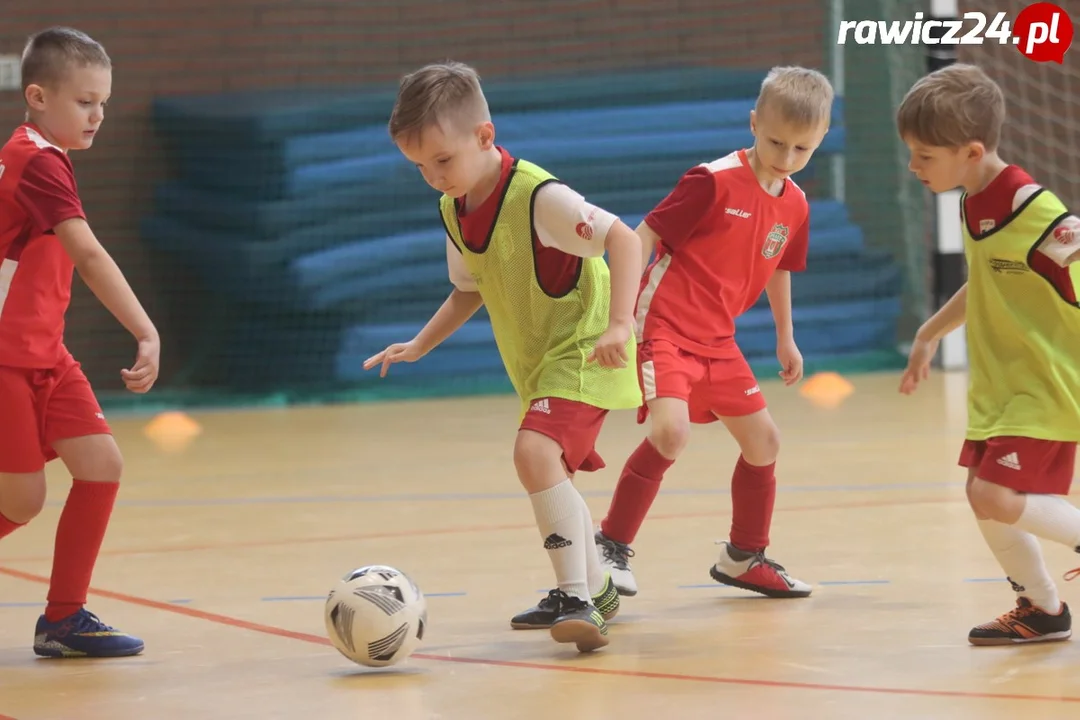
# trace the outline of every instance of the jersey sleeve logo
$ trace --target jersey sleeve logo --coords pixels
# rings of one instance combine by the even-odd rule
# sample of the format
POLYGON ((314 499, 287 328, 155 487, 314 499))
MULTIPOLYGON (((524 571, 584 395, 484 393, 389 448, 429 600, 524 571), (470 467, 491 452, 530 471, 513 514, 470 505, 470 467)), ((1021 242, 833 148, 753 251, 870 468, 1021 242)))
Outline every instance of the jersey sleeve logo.
POLYGON ((789 231, 788 227, 780 223, 776 223, 767 235, 762 250, 762 255, 767 259, 771 259, 776 257, 780 253, 787 241, 789 231))
MULTIPOLYGON (((1054 239, 1059 243, 1063 245, 1070 245, 1076 243, 1080 238, 1080 222, 1074 217, 1070 217, 1063 221, 1054 229, 1053 234, 1054 239)), ((0 172, 2 172, 2 166, 0 166, 0 172)))

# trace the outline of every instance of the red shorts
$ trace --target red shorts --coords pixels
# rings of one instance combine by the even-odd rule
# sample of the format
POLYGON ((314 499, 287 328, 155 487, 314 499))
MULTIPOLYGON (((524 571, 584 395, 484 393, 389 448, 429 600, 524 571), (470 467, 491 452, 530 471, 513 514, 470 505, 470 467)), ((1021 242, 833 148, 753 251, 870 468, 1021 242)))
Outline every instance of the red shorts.
POLYGON ((534 400, 521 423, 520 428, 537 432, 555 440, 563 450, 563 461, 570 474, 580 471, 591 472, 605 468, 605 463, 595 449, 595 444, 608 411, 585 403, 552 397, 534 400))
POLYGON ((56 440, 99 434, 112 434, 90 385, 79 364, 68 353, 54 368, 46 370, 0 366, 0 473, 32 473, 43 469, 45 463, 58 457, 51 446, 56 440))
MULTIPOLYGON (((688 403, 691 422, 702 424, 717 421, 717 416, 734 417, 749 415, 765 408, 766 403, 754 374, 737 346, 733 343, 730 357, 720 359, 701 356, 688 352, 665 340, 653 340, 642 343, 638 349, 638 362, 639 378, 646 403, 656 398, 667 397, 680 398, 688 403)), ((638 412, 638 423, 644 423, 649 411, 645 404, 638 412)))
POLYGON ((965 440, 958 460, 960 466, 975 469, 977 478, 1023 493, 1059 495, 1066 495, 1070 492, 1076 452, 1076 443, 1046 440, 1012 436, 1000 436, 981 441, 965 440))

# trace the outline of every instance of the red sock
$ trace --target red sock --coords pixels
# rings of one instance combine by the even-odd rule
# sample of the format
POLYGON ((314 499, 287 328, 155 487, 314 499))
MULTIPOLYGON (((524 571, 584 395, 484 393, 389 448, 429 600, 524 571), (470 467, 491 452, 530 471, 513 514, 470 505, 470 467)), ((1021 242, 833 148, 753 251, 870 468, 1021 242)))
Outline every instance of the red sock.
POLYGON ((736 548, 750 552, 761 552, 769 545, 769 535, 776 491, 775 462, 766 466, 751 466, 740 454, 732 478, 731 493, 733 513, 730 541, 736 548))
POLYGON ((632 543, 650 508, 659 490, 664 473, 675 462, 660 454, 647 437, 629 457, 618 480, 611 506, 601 525, 601 530, 606 537, 624 544, 632 543))
POLYGON ((120 483, 91 482, 75 479, 58 523, 50 587, 45 615, 48 622, 56 622, 80 610, 85 604, 92 574, 114 505, 120 483))
POLYGON ((5 537, 21 527, 25 524, 15 523, 0 513, 0 538, 5 537))

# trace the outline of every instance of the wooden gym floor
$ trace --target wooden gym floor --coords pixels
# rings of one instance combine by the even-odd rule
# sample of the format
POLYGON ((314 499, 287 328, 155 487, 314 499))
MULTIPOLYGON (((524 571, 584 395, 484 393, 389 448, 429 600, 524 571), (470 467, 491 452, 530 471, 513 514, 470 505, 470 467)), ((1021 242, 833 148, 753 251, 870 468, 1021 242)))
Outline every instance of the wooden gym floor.
MULTIPOLYGON (((114 661, 45 661, 30 652, 32 630, 45 593, 54 527, 69 482, 61 466, 50 467, 50 506, 36 522, 0 543, 0 718, 95 720, 207 718, 581 719, 696 718, 1017 718, 1075 718, 1080 710, 1080 639, 1039 648, 971 648, 966 642, 967 629, 1007 609, 1013 600, 966 507, 956 456, 963 431, 963 376, 937 376, 913 398, 896 394, 896 375, 854 377, 855 392, 839 409, 824 409, 773 382, 763 387, 784 433, 771 555, 816 588, 809 600, 768 600, 712 583, 707 571, 729 523, 728 481, 738 451, 719 425, 695 429, 690 448, 673 470, 636 544, 640 595, 625 600, 606 649, 587 657, 552 642, 545 631, 510 631, 507 620, 551 585, 550 569, 510 460, 517 406, 513 398, 451 399, 429 402, 195 414, 204 431, 184 453, 165 454, 143 436, 146 417, 112 420, 128 461, 125 484, 94 580, 90 610, 147 640, 145 655, 114 661), (388 670, 368 671, 346 661, 324 641, 322 599, 333 581, 353 567, 372 563, 394 564, 412 575, 429 597, 430 629, 424 645, 408 663, 388 670)), ((598 522, 623 461, 644 434, 629 412, 612 415, 599 444, 610 468, 578 479, 598 522)), ((1080 563, 1080 558, 1059 547, 1045 547, 1055 577, 1080 563)), ((1065 599, 1080 600, 1080 587, 1062 586, 1065 599)))

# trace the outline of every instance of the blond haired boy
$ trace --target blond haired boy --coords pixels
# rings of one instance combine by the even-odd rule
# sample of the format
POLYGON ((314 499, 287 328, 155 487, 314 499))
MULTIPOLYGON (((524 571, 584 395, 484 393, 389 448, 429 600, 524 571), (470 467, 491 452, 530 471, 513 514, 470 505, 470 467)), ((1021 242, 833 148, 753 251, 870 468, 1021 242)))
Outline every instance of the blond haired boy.
POLYGON ((689 170, 665 199, 639 224, 646 259, 655 246, 656 256, 642 280, 636 313, 640 378, 646 403, 639 414, 641 424, 651 415, 650 433, 624 465, 610 508, 595 538, 618 591, 625 595, 635 595, 638 587, 630 566, 631 546, 658 492, 664 475, 688 443, 691 425, 722 421, 741 449, 731 481, 733 516, 730 537, 709 573, 718 582, 775 597, 804 597, 812 590, 766 556, 776 487, 774 471, 779 449, 779 434, 754 375, 734 339, 736 320, 766 292, 775 319, 780 376, 787 386, 799 382, 804 364, 793 335, 790 273, 806 269, 810 210, 804 193, 789 177, 804 168, 828 131, 834 92, 827 78, 818 71, 799 67, 775 67, 766 75, 749 122, 755 144, 689 170))
POLYGON ((599 564, 589 509, 572 482, 575 473, 604 467, 594 444, 609 410, 637 408, 641 399, 633 367, 636 349, 632 335, 635 289, 641 274, 641 241, 635 233, 610 213, 592 205, 546 171, 495 144, 495 130, 476 70, 457 62, 430 64, 403 78, 389 124, 389 133, 403 154, 418 167, 426 182, 440 192, 450 278, 455 289, 415 339, 388 347, 365 362, 367 370, 380 364, 383 376, 391 363, 418 361, 486 305, 504 367, 523 405, 513 456, 519 480, 529 494, 542 541, 555 571, 557 586, 538 605, 512 618, 512 627, 547 627, 557 642, 573 642, 583 653, 608 645, 606 621, 618 612, 619 596, 599 564), (611 271, 602 257, 608 251, 611 271))
POLYGON ((87 378, 63 342, 64 316, 70 301, 73 270, 77 270, 91 291, 134 337, 138 348, 133 366, 120 372, 127 389, 145 394, 158 375, 160 341, 156 330, 114 261, 96 238, 85 217, 68 151, 89 149, 102 124, 111 89, 111 62, 103 47, 83 32, 56 26, 30 37, 22 58, 21 74, 27 119, 0 150, 0 539, 22 527, 41 511, 46 495, 45 463, 59 457, 73 476, 73 483, 58 522, 48 602, 35 630, 34 653, 52 657, 105 657, 135 655, 143 650, 143 641, 108 626, 84 608, 93 571, 117 494, 124 461, 87 378))
POLYGON ((974 645, 1003 645, 1068 639, 1071 634, 1071 616, 1047 570, 1037 536, 1080 550, 1080 511, 1060 496, 1069 493, 1080 426, 1080 313, 1076 291, 1080 222, 1051 191, 1040 186, 1025 170, 1002 160, 997 152, 1006 113, 1005 99, 1000 87, 977 66, 957 63, 923 77, 910 89, 897 111, 897 130, 911 152, 909 168, 933 193, 962 188, 961 223, 969 277, 965 285, 918 330, 899 391, 910 395, 926 377, 941 337, 965 324, 969 359, 968 428, 958 464, 968 469, 967 495, 983 537, 1017 593, 1016 607, 995 620, 971 629, 968 640, 974 645))

